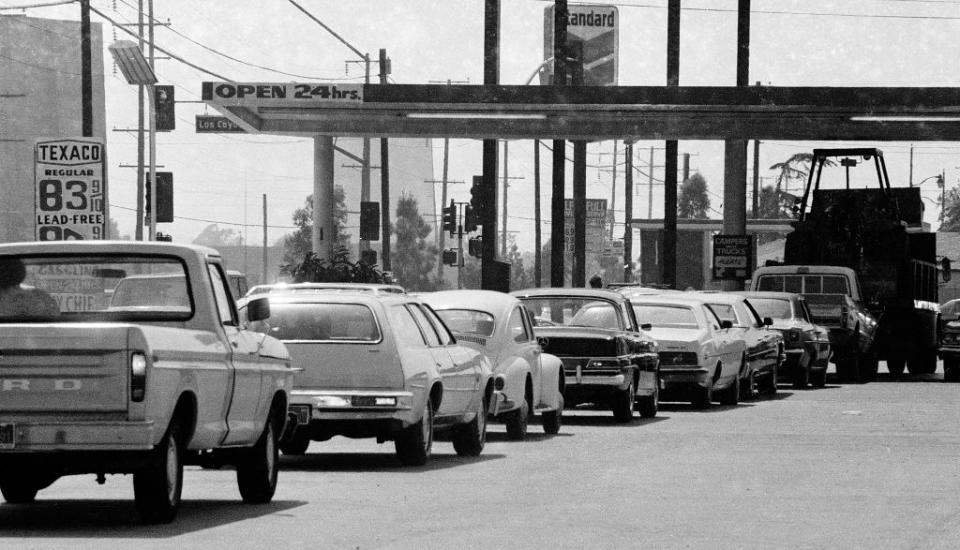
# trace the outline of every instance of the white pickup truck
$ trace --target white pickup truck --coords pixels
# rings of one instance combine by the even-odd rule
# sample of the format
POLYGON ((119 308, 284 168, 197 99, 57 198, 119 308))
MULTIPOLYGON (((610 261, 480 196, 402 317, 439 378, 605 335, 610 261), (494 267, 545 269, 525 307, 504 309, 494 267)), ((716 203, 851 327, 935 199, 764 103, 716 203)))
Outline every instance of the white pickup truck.
MULTIPOLYGON (((71 241, 0 245, 0 491, 7 503, 26 503, 61 476, 93 473, 102 484, 105 474, 132 474, 136 505, 143 521, 150 523, 172 522, 180 503, 184 464, 230 464, 236 467, 239 490, 244 502, 263 503, 273 499, 278 473, 278 444, 286 426, 288 395, 294 374, 286 347, 277 339, 247 330, 240 322, 220 255, 210 248, 162 243, 71 241)), ((251 320, 269 317, 269 303, 264 299, 251 301, 247 308, 251 320)))

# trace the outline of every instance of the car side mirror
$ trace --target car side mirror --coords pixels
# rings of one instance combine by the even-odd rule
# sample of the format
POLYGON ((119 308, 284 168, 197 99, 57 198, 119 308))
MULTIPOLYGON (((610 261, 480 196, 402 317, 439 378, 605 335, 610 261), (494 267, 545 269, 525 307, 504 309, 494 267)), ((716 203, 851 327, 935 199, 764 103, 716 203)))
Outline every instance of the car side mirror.
POLYGON ((641 330, 645 331, 649 331, 652 330, 652 324, 648 323, 645 323, 640 325, 641 330))
POLYGON ((733 322, 730 320, 722 320, 720 323, 720 328, 723 329, 731 329, 733 326, 733 322))
POLYGON ((269 318, 271 314, 270 307, 269 298, 265 297, 250 300, 247 304, 247 318, 248 322, 254 322, 264 320, 269 318))
POLYGON ((764 327, 765 326, 772 326, 773 324, 773 319, 770 317, 765 317, 762 319, 764 327))

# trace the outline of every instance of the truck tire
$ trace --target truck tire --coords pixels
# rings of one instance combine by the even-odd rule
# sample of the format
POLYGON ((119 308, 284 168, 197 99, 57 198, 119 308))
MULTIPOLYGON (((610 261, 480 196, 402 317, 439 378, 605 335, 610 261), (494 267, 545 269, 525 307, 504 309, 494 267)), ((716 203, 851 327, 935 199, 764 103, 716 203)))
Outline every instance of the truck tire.
POLYGON ((453 429, 452 438, 453 445, 455 450, 459 456, 469 456, 474 457, 480 455, 485 445, 488 409, 487 400, 486 396, 481 396, 479 407, 473 419, 469 423, 456 425, 453 429))
POLYGON ((892 376, 897 377, 901 376, 903 374, 906 362, 904 358, 898 356, 896 357, 888 357, 886 360, 888 371, 892 376))
POLYGON ((826 384, 826 380, 827 370, 825 367, 824 369, 820 369, 809 372, 810 384, 814 387, 823 388, 826 384))
POLYGON ((34 501, 39 488, 39 486, 31 476, 25 476, 21 474, 8 474, 0 478, 0 492, 7 503, 12 504, 26 504, 34 501))
POLYGON ((863 382, 875 381, 878 371, 878 365, 879 361, 875 354, 869 353, 862 353, 859 360, 860 376, 860 380, 863 382))
POLYGON ((611 407, 615 420, 620 423, 625 423, 630 421, 633 417, 633 413, 635 397, 635 388, 632 376, 628 385, 625 390, 617 392, 614 396, 611 407))
POLYGON ((530 407, 529 403, 525 397, 521 402, 521 406, 517 409, 507 414, 505 420, 507 435, 510 440, 518 441, 525 439, 527 433, 530 407))
POLYGON ((955 382, 960 381, 960 360, 953 358, 946 358, 943 360, 944 370, 944 382, 955 382))
POLYGON ((170 523, 176 516, 181 501, 183 473, 182 429, 178 418, 174 416, 174 420, 153 452, 154 456, 151 465, 134 473, 133 481, 136 507, 143 522, 150 524, 170 523))
POLYGON ((244 502, 252 504, 263 504, 271 501, 275 493, 277 483, 279 467, 279 452, 274 426, 274 419, 272 413, 267 419, 264 429, 260 437, 252 448, 244 452, 236 467, 237 480, 239 491, 244 502))
POLYGON ((291 456, 300 456, 305 454, 311 442, 308 425, 296 429, 291 437, 285 442, 280 445, 280 450, 284 455, 291 456))
POLYGON ((428 397, 422 418, 416 423, 406 428, 397 435, 394 442, 396 454, 401 463, 408 466, 420 466, 425 465, 431 454, 433 438, 433 417, 432 400, 428 397))
POLYGON ((552 411, 543 412, 541 416, 542 425, 545 433, 549 435, 556 435, 560 430, 562 423, 562 414, 564 406, 563 396, 561 395, 559 398, 558 408, 552 411))
POLYGON ((907 361, 907 368, 911 374, 931 374, 936 371, 937 361, 936 350, 923 350, 918 352, 907 361))
POLYGON ((657 415, 659 406, 659 376, 657 376, 655 380, 654 389, 652 395, 640 397, 637 401, 636 408, 642 418, 652 418, 657 415))
POLYGON ((691 402, 692 406, 698 409, 705 409, 710 407, 713 399, 712 390, 712 382, 708 382, 708 387, 695 386, 693 390, 694 393, 691 402))
POLYGON ((796 369, 792 372, 792 385, 794 389, 806 389, 810 382, 811 375, 810 370, 809 363, 805 366, 798 364, 796 369))
POLYGON ((841 382, 848 383, 862 383, 860 368, 860 359, 861 355, 859 351, 855 348, 846 352, 837 362, 837 373, 841 382))

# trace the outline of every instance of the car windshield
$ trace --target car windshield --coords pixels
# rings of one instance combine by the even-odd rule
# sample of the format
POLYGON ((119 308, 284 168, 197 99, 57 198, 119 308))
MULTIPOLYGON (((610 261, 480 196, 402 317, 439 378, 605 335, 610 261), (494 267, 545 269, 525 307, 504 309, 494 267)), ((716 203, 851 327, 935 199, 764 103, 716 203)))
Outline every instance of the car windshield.
POLYGON ((531 297, 522 299, 526 306, 533 312, 536 326, 580 326, 613 329, 623 329, 623 324, 616 305, 610 301, 589 297, 531 297))
POLYGON ((696 316, 691 308, 684 306, 649 304, 634 304, 634 309, 639 323, 644 324, 648 323, 657 328, 673 328, 694 329, 698 327, 696 316))
POLYGON ((490 313, 475 310, 457 309, 446 309, 444 310, 436 310, 437 314, 452 332, 463 334, 471 334, 486 337, 492 336, 495 328, 494 318, 490 313))
POLYGON ((770 317, 776 319, 790 319, 793 317, 790 302, 786 299, 762 298, 750 298, 750 302, 761 317, 770 317))
POLYGON ((373 312, 367 305, 348 303, 279 303, 271 302, 271 316, 266 320, 251 323, 250 328, 258 332, 268 334, 284 341, 329 341, 352 342, 375 342, 381 339, 380 329, 373 312))
POLYGON ((0 256, 0 322, 14 322, 26 320, 53 320, 74 322, 187 320, 193 315, 193 305, 184 265, 179 259, 168 256, 139 255, 135 256, 115 255, 83 256, 49 255, 0 256))
POLYGON ((839 275, 764 275, 759 278, 757 290, 762 291, 787 292, 801 294, 849 294, 846 277, 839 275))

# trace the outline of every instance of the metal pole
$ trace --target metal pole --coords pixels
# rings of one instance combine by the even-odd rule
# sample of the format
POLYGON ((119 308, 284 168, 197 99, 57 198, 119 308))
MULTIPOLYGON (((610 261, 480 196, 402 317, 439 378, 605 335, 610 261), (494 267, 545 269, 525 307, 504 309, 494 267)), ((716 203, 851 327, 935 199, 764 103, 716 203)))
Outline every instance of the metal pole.
MULTIPOLYGON (((665 143, 664 181, 664 222, 662 267, 663 271, 662 283, 669 288, 675 288, 677 283, 677 181, 678 141, 668 139, 665 143)), ((668 5, 667 38, 667 85, 674 87, 679 86, 680 39, 681 0, 669 0, 668 5)))
POLYGON ((652 209, 653 201, 653 194, 654 178, 653 174, 654 162, 654 147, 650 146, 650 151, 648 169, 648 214, 647 219, 653 219, 652 209))
MULTIPOLYGON (((155 89, 154 85, 149 85, 148 90, 149 98, 149 164, 151 207, 149 214, 149 234, 147 240, 152 241, 156 239, 156 217, 158 197, 156 191, 156 120, 155 89)), ((148 34, 149 50, 148 59, 151 70, 155 69, 154 21, 153 0, 148 0, 148 34)))
POLYGON ((268 222, 267 195, 264 193, 262 198, 263 237, 262 260, 262 272, 261 283, 265 284, 269 282, 267 279, 268 275, 268 222))
MULTIPOLYGON (((362 141, 361 186, 360 199, 361 203, 366 202, 370 200, 370 137, 364 137, 362 141)), ((364 81, 366 85, 370 85, 370 56, 366 52, 364 55, 365 77, 364 81)), ((364 251, 370 249, 370 242, 361 238, 359 241, 359 250, 364 251)))
MULTIPOLYGON (((551 287, 563 287, 565 283, 564 255, 565 251, 564 235, 565 215, 564 201, 565 187, 565 140, 553 139, 552 164, 551 232, 551 287)), ((554 19, 554 78, 553 85, 561 88, 566 86, 567 70, 567 42, 568 6, 566 0, 555 0, 554 19)))
POLYGON ((93 137, 92 74, 90 12, 90 0, 80 0, 81 12, 81 77, 82 121, 82 136, 87 137, 93 137))
POLYGON ((539 288, 542 284, 542 248, 540 186, 540 140, 534 140, 534 192, 535 226, 534 277, 534 286, 539 288))
MULTIPOLYGON (((145 147, 145 118, 144 100, 145 88, 143 84, 138 84, 138 120, 137 143, 137 166, 136 187, 137 193, 135 238, 138 242, 144 239, 144 203, 145 171, 144 167, 145 147)), ((138 0, 138 43, 142 53, 144 46, 144 21, 143 0, 138 0)))
POLYGON ((508 152, 508 141, 504 139, 503 146, 503 188, 501 234, 500 246, 501 250, 500 254, 501 258, 506 258, 507 252, 508 220, 507 222, 508 210, 508 189, 509 185, 508 152))
POLYGON ((633 279, 632 264, 632 243, 633 231, 632 227, 633 209, 633 142, 627 142, 625 154, 626 158, 625 171, 624 196, 625 219, 624 238, 624 267, 623 271, 624 277, 624 282, 629 282, 633 279))
MULTIPOLYGON (((388 139, 384 137, 380 139, 381 147, 381 156, 380 160, 381 170, 381 229, 382 233, 381 246, 381 264, 384 271, 392 270, 390 256, 391 252, 390 237, 391 239, 390 214, 389 160, 389 150, 388 139)), ((379 49, 379 65, 380 69, 379 82, 382 85, 387 83, 387 58, 385 49, 379 49)))
MULTIPOLYGON (((497 164, 498 148, 496 139, 484 139, 482 148, 482 177, 481 194, 483 198, 484 210, 482 218, 481 289, 501 288, 504 282, 495 280, 496 276, 495 264, 497 252, 496 244, 497 230, 497 164)), ((484 85, 495 85, 499 83, 499 70, 500 0, 484 0, 484 85)))
POLYGON ((753 157, 753 185, 752 208, 752 218, 759 218, 759 156, 760 140, 754 140, 753 157))
POLYGON ((614 140, 613 145, 612 180, 611 185, 610 216, 609 235, 610 240, 613 241, 615 228, 616 192, 617 167, 618 163, 617 152, 618 152, 616 139, 614 140))
MULTIPOLYGON (((446 207, 448 199, 448 171, 449 149, 449 138, 444 138, 443 143, 444 150, 443 159, 441 202, 441 209, 446 207)), ((445 233, 441 222, 439 233, 439 247, 441 251, 440 260, 438 263, 438 279, 443 280, 444 264, 442 256, 442 252, 445 248, 445 233)))

